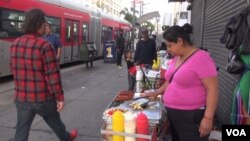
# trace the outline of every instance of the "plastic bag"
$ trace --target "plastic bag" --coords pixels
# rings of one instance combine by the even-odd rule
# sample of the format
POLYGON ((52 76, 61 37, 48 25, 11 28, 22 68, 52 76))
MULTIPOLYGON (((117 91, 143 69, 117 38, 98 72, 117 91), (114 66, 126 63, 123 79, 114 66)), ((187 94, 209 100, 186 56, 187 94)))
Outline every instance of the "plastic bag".
POLYGON ((245 64, 244 63, 237 54, 230 54, 229 58, 229 62, 226 67, 226 69, 229 73, 234 74, 239 74, 243 72, 245 68, 245 64))

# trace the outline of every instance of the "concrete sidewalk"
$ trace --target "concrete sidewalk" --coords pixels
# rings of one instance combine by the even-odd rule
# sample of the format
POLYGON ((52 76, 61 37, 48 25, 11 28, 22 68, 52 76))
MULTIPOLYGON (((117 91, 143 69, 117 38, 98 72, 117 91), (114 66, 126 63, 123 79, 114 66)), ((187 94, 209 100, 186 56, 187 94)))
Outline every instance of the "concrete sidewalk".
MULTIPOLYGON (((104 64, 102 59, 98 61, 94 62, 94 67, 89 69, 85 68, 85 64, 82 64, 67 68, 61 69, 62 77, 62 81, 65 94, 65 99, 66 105, 65 109, 61 113, 61 117, 67 128, 69 130, 72 128, 77 128, 79 133, 78 141, 100 141, 101 139, 100 129, 103 123, 102 118, 102 114, 103 112, 119 90, 128 90, 127 77, 127 71, 126 67, 121 68, 123 69, 118 69, 115 64, 104 64)), ((15 132, 16 116, 16 110, 13 103, 13 91, 14 93, 13 80, 8 82, 0 83, 0 141, 12 141, 15 132)), ((41 117, 37 116, 33 122, 32 127, 30 132, 29 141, 58 141, 58 139, 41 117)))

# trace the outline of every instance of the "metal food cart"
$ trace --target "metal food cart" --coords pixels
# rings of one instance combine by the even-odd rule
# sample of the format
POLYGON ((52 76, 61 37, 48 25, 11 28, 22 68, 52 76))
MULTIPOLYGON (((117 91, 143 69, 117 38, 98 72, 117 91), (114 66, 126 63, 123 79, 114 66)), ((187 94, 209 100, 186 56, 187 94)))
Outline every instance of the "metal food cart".
MULTIPOLYGON (((140 138, 147 139, 150 141, 157 141, 158 134, 158 130, 160 123, 163 118, 163 109, 162 104, 160 99, 156 101, 151 101, 148 103, 148 107, 142 110, 143 113, 148 117, 149 122, 149 126, 150 132, 149 130, 149 135, 135 134, 137 133, 134 134, 122 132, 115 132, 111 130, 107 129, 107 126, 111 120, 111 118, 106 115, 103 114, 102 120, 103 118, 103 124, 101 128, 102 140, 103 141, 109 141, 112 139, 108 139, 113 135, 117 135, 129 137, 140 138)), ((111 108, 116 109, 123 109, 131 111, 134 113, 138 113, 142 111, 141 110, 135 110, 130 107, 129 104, 133 102, 133 100, 129 100, 120 102, 118 100, 118 104, 116 98, 114 98, 109 104, 106 110, 111 108)), ((144 98, 136 100, 143 103, 144 102, 148 100, 145 98, 144 98)))

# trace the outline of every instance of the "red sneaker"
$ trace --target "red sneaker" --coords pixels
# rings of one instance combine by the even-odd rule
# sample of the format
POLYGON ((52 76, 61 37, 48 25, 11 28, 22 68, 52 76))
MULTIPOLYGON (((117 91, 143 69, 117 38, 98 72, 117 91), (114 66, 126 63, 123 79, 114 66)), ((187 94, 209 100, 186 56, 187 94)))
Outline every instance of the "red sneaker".
POLYGON ((71 141, 73 141, 77 138, 78 134, 78 133, 76 129, 72 129, 69 134, 70 134, 70 137, 71 141))

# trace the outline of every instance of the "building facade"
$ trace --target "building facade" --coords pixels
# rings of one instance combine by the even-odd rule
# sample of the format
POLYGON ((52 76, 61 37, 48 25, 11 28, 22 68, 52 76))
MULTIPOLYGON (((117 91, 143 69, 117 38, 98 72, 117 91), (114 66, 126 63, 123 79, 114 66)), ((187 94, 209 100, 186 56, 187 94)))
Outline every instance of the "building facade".
POLYGON ((183 3, 177 2, 175 3, 169 3, 169 7, 167 8, 171 9, 166 13, 164 14, 163 19, 163 25, 168 25, 170 26, 177 25, 181 26, 185 24, 186 23, 190 23, 191 21, 191 11, 189 10, 187 10, 187 8, 189 4, 186 2, 181 2, 183 3))
MULTIPOLYGON (((228 58, 230 54, 230 50, 226 49, 224 44, 220 43, 220 39, 224 33, 226 25, 231 17, 239 13, 245 6, 249 5, 249 0, 192 0, 192 10, 191 8, 192 14, 191 23, 193 26, 194 31, 193 36, 194 42, 197 47, 201 47, 207 49, 211 55, 215 62, 218 68, 220 93, 219 106, 217 110, 216 118, 219 124, 230 124, 235 117, 244 118, 250 118, 239 114, 232 113, 232 107, 236 105, 233 103, 234 97, 234 92, 238 84, 242 74, 231 74, 227 72, 226 67, 228 63, 228 58)), ((247 82, 246 85, 250 85, 247 82)), ((237 98, 241 96, 237 96, 237 98)), ((241 109, 240 107, 237 109, 241 109)))
POLYGON ((120 16, 121 6, 121 0, 82 0, 85 1, 90 4, 94 5, 98 7, 103 11, 104 11, 113 15, 120 16))

